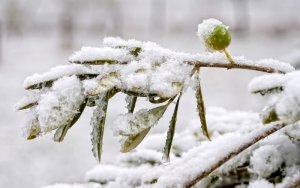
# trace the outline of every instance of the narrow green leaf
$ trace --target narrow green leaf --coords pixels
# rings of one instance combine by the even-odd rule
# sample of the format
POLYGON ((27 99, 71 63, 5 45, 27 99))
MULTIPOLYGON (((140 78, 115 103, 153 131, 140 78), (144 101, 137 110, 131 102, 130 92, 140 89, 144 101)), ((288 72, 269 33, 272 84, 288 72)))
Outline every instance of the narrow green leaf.
POLYGON ((129 136, 127 138, 123 143, 121 148, 121 152, 125 153, 130 151, 136 148, 142 141, 148 133, 150 131, 151 127, 150 127, 146 129, 137 134, 129 136))
POLYGON ((121 142, 121 152, 128 152, 137 147, 142 141, 151 128, 153 126, 158 122, 165 112, 170 103, 175 99, 173 98, 169 100, 167 104, 157 107, 141 113, 137 114, 136 114, 135 118, 131 119, 128 123, 128 126, 135 128, 136 128, 141 131, 130 134, 126 133, 118 133, 124 137, 124 138, 121 142))
POLYGON ((177 119, 177 114, 180 100, 181 96, 181 94, 180 94, 177 100, 176 105, 174 109, 174 110, 171 121, 170 122, 169 129, 167 135, 167 137, 164 149, 164 159, 167 161, 169 161, 169 157, 172 144, 173 139, 175 132, 176 123, 177 119))
POLYGON ((79 64, 84 64, 93 65, 97 65, 112 64, 116 64, 120 63, 116 60, 104 59, 103 60, 99 60, 87 61, 70 61, 70 63, 79 64))
POLYGON ((137 99, 137 97, 135 96, 127 95, 126 98, 127 105, 128 113, 133 113, 134 111, 137 99))
POLYGON ((109 92, 107 92, 102 94, 101 94, 99 98, 96 102, 96 107, 93 113, 93 116, 91 121, 92 129, 92 134, 91 132, 92 137, 91 142, 92 140, 92 149, 94 157, 99 161, 101 161, 102 145, 103 141, 104 129, 106 116, 108 103, 109 97, 109 92))
POLYGON ((272 123, 270 122, 278 121, 279 119, 275 109, 275 107, 273 104, 272 106, 268 106, 263 109, 260 115, 262 120, 262 123, 265 124, 272 123))
POLYGON ((87 102, 87 98, 86 98, 79 107, 79 108, 75 114, 74 113, 73 117, 66 122, 65 125, 59 127, 56 131, 54 135, 53 140, 56 142, 62 142, 64 139, 65 135, 66 135, 68 130, 75 124, 80 117, 84 110, 86 106, 87 102))
POLYGON ((23 104, 20 106, 18 106, 17 110, 23 110, 34 107, 38 105, 38 104, 37 100, 36 102, 32 102, 23 104))
POLYGON ((196 88, 196 96, 197 104, 198 114, 200 119, 201 125, 202 130, 205 136, 210 140, 210 138, 209 133, 207 128, 206 117, 205 106, 203 98, 201 89, 201 85, 199 76, 199 72, 196 76, 197 85, 196 88))
POLYGON ((258 93, 262 95, 263 96, 267 94, 271 94, 278 93, 282 92, 284 90, 283 87, 284 86, 281 86, 277 87, 269 88, 257 90, 252 91, 253 94, 257 94, 258 93))
MULTIPOLYGON (((30 85, 25 88, 27 90, 39 89, 47 87, 52 87, 53 83, 58 79, 60 79, 58 78, 56 79, 47 80, 39 83, 38 83, 30 85)), ((98 74, 77 74, 79 75, 75 75, 81 80, 82 80, 94 78, 98 76, 98 74)), ((64 75, 67 76, 72 76, 70 75, 64 75)))
POLYGON ((41 128, 39 122, 37 114, 30 122, 30 126, 28 128, 26 135, 27 140, 31 140, 36 138, 37 136, 41 135, 41 128))
POLYGON ((131 52, 129 53, 135 57, 137 57, 141 51, 142 49, 143 48, 137 47, 133 49, 130 51, 131 52))

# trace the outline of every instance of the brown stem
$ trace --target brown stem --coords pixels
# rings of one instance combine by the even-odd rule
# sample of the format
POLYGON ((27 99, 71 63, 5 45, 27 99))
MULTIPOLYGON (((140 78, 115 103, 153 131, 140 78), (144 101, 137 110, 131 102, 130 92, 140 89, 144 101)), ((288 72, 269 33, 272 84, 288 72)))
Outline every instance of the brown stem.
POLYGON ((275 132, 285 127, 285 124, 281 122, 277 122, 277 124, 273 125, 267 125, 272 127, 257 135, 250 141, 243 144, 239 147, 237 148, 233 151, 217 162, 208 169, 204 171, 197 175, 194 179, 190 181, 185 183, 184 187, 187 188, 189 188, 193 186, 201 180, 209 175, 215 170, 221 166, 232 158, 245 150, 259 141, 265 138, 275 132))
POLYGON ((184 61, 184 63, 186 63, 190 65, 193 65, 197 67, 206 67, 219 68, 236 69, 244 69, 257 71, 269 73, 278 73, 285 74, 286 72, 274 69, 275 68, 267 67, 263 67, 259 66, 242 64, 234 63, 227 63, 229 64, 220 63, 216 62, 216 63, 205 62, 197 61, 184 61))

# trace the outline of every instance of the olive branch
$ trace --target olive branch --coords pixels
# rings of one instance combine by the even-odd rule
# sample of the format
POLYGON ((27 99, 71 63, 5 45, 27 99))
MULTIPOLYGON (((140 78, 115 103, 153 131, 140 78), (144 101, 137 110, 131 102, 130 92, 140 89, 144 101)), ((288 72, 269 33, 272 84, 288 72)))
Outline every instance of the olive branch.
POLYGON ((210 52, 199 54, 191 54, 175 52, 152 43, 133 40, 123 40, 119 38, 105 38, 103 43, 105 47, 100 48, 86 47, 70 56, 69 65, 59 66, 43 74, 36 74, 26 79, 24 83, 25 89, 29 91, 28 95, 17 104, 17 110, 26 110, 29 119, 25 128, 25 135, 28 140, 33 139, 45 133, 55 130, 54 141, 59 142, 63 141, 68 131, 78 120, 86 107, 95 107, 91 121, 92 131, 92 152, 99 162, 101 158, 104 130, 109 100, 118 93, 126 94, 127 112, 118 123, 126 125, 117 129, 116 133, 120 138, 121 152, 128 152, 136 148, 142 141, 154 125, 158 123, 169 106, 176 98, 176 103, 170 123, 164 150, 164 158, 168 161, 175 132, 180 99, 188 87, 194 86, 198 112, 202 131, 205 136, 210 140, 209 129, 206 123, 204 99, 200 82, 200 72, 204 67, 211 68, 244 69, 270 73, 285 73, 294 70, 289 64, 270 59, 256 61, 248 60, 243 57, 231 57, 226 49, 229 44, 231 38, 226 27, 217 22, 217 26, 212 23, 213 29, 208 34, 204 33, 203 38, 210 50, 217 50, 217 52, 210 52), (135 111, 136 104, 141 97, 147 98, 151 103, 160 105, 151 109, 135 111), (223 37, 224 32, 219 32, 219 25, 225 32, 226 41, 221 44, 215 43, 215 37, 223 37), (163 83, 159 76, 166 77, 163 83), (175 71, 179 75, 172 75, 175 71))

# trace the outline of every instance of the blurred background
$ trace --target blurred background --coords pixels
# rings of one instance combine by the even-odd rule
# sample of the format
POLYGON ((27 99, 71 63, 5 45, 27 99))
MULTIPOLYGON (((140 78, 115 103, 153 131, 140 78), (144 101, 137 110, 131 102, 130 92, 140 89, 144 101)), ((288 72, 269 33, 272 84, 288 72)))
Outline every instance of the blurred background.
MULTIPOLYGON (((100 46, 104 36, 119 36, 126 39, 133 38, 139 40, 156 42, 163 46, 174 50, 192 53, 200 53, 204 50, 196 36, 197 26, 203 19, 216 18, 229 25, 232 32, 232 42, 229 49, 232 55, 243 55, 250 59, 255 59, 271 57, 290 62, 296 65, 300 65, 300 1, 292 0, 226 0, 117 0, 0 0, 0 150, 0 187, 22 188, 33 188, 60 182, 68 183, 83 182, 85 172, 97 164, 91 152, 89 120, 93 109, 86 109, 81 119, 69 132, 64 142, 59 144, 53 142, 50 134, 32 141, 26 141, 22 136, 22 124, 25 120, 25 113, 14 111, 14 105, 22 96, 25 92, 22 86, 23 79, 34 73, 42 73, 54 66, 67 63, 69 55, 83 46, 100 46)), ((262 73, 238 70, 203 69, 202 82, 204 96, 208 107, 218 106, 232 110, 238 110, 259 111, 266 103, 263 98, 249 94, 247 90, 247 83, 255 76, 262 73)), ((197 118, 193 91, 187 91, 182 100, 178 120, 180 130, 193 118, 197 118)), ((118 145, 109 128, 105 135, 104 142, 103 163, 113 162, 118 154, 118 145)), ((108 126, 116 115, 124 112, 120 105, 125 106, 124 96, 118 95, 109 103, 108 126)), ((170 115, 166 114, 168 118, 164 118, 154 131, 165 131, 170 115)), ((138 101, 138 107, 147 107, 148 103, 144 101, 138 101)))

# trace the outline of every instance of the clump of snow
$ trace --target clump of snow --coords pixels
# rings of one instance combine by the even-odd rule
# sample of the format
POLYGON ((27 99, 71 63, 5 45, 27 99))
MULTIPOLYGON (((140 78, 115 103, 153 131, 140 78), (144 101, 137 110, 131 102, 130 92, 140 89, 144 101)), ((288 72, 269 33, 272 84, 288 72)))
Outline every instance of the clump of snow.
POLYGON ((33 138, 40 135, 41 133, 41 128, 40 124, 38 120, 38 114, 37 116, 36 108, 32 108, 34 109, 30 109, 27 113, 27 121, 23 127, 23 136, 28 139, 33 138))
POLYGON ((109 184, 111 183, 115 183, 120 186, 120 183, 122 186, 122 183, 126 187, 136 187, 142 184, 141 183, 140 175, 146 172, 151 169, 151 166, 147 165, 142 165, 138 167, 134 168, 122 167, 118 167, 110 165, 98 165, 88 172, 87 171, 86 178, 85 176, 86 181, 98 182, 103 184, 107 184, 107 187, 113 187, 109 184))
POLYGON ((283 161, 283 159, 280 152, 279 151, 276 146, 270 145, 264 145, 266 146, 262 146, 254 151, 253 154, 250 159, 250 162, 252 166, 253 171, 257 174, 262 177, 267 177, 280 168, 281 165, 283 161))
POLYGON ((126 166, 139 166, 143 164, 157 165, 161 164, 162 158, 162 152, 154 151, 156 150, 144 149, 140 149, 132 152, 130 155, 126 154, 120 155, 119 160, 118 158, 118 163, 123 164, 126 166))
POLYGON ((121 84, 122 82, 121 89, 123 89, 129 91, 133 91, 139 93, 149 93, 149 80, 151 76, 152 70, 151 71, 151 66, 152 65, 147 62, 140 60, 142 61, 133 61, 125 67, 119 70, 121 84))
POLYGON ((28 88, 30 86, 47 81, 55 80, 64 76, 80 75, 89 74, 98 74, 95 71, 83 65, 71 64, 69 65, 63 65, 55 67, 51 69, 47 72, 42 74, 35 74, 26 78, 23 85, 25 87, 23 88, 28 88))
POLYGON ((102 188, 102 186, 96 183, 89 183, 87 184, 57 184, 41 187, 44 188, 102 188))
POLYGON ((285 82, 285 76, 282 74, 278 74, 274 73, 276 74, 263 75, 263 76, 256 77, 253 79, 251 81, 248 85, 248 90, 251 92, 255 92, 259 91, 272 89, 274 88, 278 88, 283 86, 285 82))
POLYGON ((104 46, 115 47, 128 47, 130 49, 138 47, 142 47, 143 43, 134 39, 125 40, 118 37, 105 37, 103 40, 103 44, 104 46))
POLYGON ((86 80, 83 82, 83 86, 85 90, 85 93, 89 95, 96 95, 110 90, 116 87, 116 88, 120 88, 120 75, 116 72, 109 72, 109 73, 101 75, 94 79, 86 80))
POLYGON ((198 25, 198 29, 197 34, 201 41, 202 39, 203 43, 206 37, 207 38, 210 33, 214 31, 215 27, 219 25, 223 25, 223 23, 222 22, 218 20, 213 18, 208 18, 210 19, 203 20, 203 22, 202 23, 198 25))
POLYGON ((249 188, 274 188, 274 185, 266 180, 264 179, 259 179, 261 180, 257 180, 252 182, 251 181, 248 187, 249 188))
POLYGON ((38 118, 43 132, 48 132, 62 126, 72 118, 76 114, 85 98, 80 80, 75 76, 69 77, 64 77, 56 81, 53 85, 50 91, 46 93, 41 95, 37 109, 38 118))
POLYGON ((15 107, 16 110, 19 110, 31 104, 37 103, 40 97, 41 93, 45 92, 45 88, 44 90, 34 91, 26 93, 26 95, 16 103, 14 107, 15 107))
POLYGON ((288 63, 283 62, 275 59, 269 58, 267 59, 263 59, 256 61, 257 62, 253 64, 255 65, 265 67, 269 67, 274 69, 276 70, 280 70, 284 72, 290 72, 295 70, 295 68, 288 63))
POLYGON ((191 79, 190 75, 192 71, 192 67, 187 65, 185 65, 175 60, 168 60, 168 61, 161 65, 156 67, 156 68, 151 77, 150 84, 150 92, 152 93, 156 93, 160 96, 164 98, 169 98, 176 95, 177 94, 181 91, 183 91, 184 87, 190 85, 190 81, 191 79))
POLYGON ((154 125, 157 123, 157 119, 154 115, 150 114, 148 114, 146 109, 142 109, 133 114, 129 113, 130 114, 119 115, 115 121, 114 119, 114 135, 121 135, 125 136, 134 135, 146 129, 150 126, 154 125))
POLYGON ((72 62, 77 62, 82 63, 92 61, 98 61, 96 60, 104 61, 109 60, 121 62, 126 62, 130 61, 132 57, 131 56, 127 50, 123 49, 107 47, 100 48, 94 47, 82 47, 80 51, 75 52, 74 54, 69 57, 69 61, 72 62))
POLYGON ((299 96, 300 87, 299 82, 300 84, 300 76, 293 78, 286 83, 284 91, 282 96, 277 103, 275 107, 276 108, 276 112, 280 120, 281 120, 287 123, 293 123, 299 120, 300 120, 300 94, 299 96))

